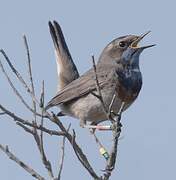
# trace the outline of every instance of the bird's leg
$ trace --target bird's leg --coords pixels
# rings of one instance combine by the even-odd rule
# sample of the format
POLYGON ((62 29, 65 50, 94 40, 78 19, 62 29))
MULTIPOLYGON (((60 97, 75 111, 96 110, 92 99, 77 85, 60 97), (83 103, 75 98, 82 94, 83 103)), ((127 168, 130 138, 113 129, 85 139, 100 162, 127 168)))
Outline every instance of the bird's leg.
POLYGON ((84 128, 92 129, 93 134, 95 131, 96 130, 112 130, 112 126, 110 125, 84 125, 84 128))
POLYGON ((89 128, 91 128, 97 130, 112 130, 112 126, 110 125, 89 125, 88 129, 89 128))
POLYGON ((92 129, 93 134, 95 130, 112 130, 112 129, 111 125, 97 125, 97 123, 92 123, 89 125, 86 124, 86 120, 82 119, 80 121, 80 125, 83 129, 84 128, 92 129))
MULTIPOLYGON (((95 128, 88 129, 90 130, 90 133, 94 134, 96 130, 95 128)), ((99 122, 94 122, 90 123, 90 125, 95 125, 93 126, 98 125, 99 122)))

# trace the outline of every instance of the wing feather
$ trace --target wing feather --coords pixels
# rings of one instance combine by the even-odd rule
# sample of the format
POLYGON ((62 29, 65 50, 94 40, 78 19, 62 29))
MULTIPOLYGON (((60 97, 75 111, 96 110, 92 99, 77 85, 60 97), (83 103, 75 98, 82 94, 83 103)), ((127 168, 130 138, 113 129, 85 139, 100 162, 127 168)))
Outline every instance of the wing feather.
MULTIPOLYGON (((73 81, 69 84, 63 89, 57 93, 55 97, 50 100, 46 107, 46 109, 47 109, 51 107, 56 106, 60 104, 65 103, 69 101, 73 100, 77 98, 85 95, 88 94, 96 89, 95 77, 95 73, 93 68, 88 71, 88 72, 81 76, 77 79, 73 81)), ((97 66, 97 74, 99 82, 100 88, 101 88, 107 83, 111 80, 114 75, 115 71, 115 69, 112 65, 110 66, 97 66)))

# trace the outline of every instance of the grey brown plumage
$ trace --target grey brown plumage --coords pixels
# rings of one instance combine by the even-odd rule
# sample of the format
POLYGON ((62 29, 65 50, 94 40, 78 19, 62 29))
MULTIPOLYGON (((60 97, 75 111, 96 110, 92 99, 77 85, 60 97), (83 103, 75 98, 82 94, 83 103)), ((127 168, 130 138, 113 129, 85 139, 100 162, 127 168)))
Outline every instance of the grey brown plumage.
MULTIPOLYGON (((60 91, 58 93, 48 104, 46 107, 46 109, 50 108, 50 107, 58 105, 75 99, 85 95, 92 92, 93 90, 94 92, 96 88, 95 77, 95 73, 93 68, 88 71, 88 72, 81 76, 77 79, 73 81, 60 91)), ((108 64, 105 68, 104 65, 99 64, 97 67, 97 71, 98 79, 100 87, 101 88, 114 79, 117 75, 115 70, 115 66, 119 66, 117 65, 108 64)))
POLYGON ((54 44, 55 49, 57 66, 58 74, 58 78, 59 88, 60 90, 68 84, 79 77, 79 74, 77 69, 73 61, 67 45, 61 28, 59 24, 55 21, 53 21, 53 25, 50 21, 49 24, 50 33, 54 44))

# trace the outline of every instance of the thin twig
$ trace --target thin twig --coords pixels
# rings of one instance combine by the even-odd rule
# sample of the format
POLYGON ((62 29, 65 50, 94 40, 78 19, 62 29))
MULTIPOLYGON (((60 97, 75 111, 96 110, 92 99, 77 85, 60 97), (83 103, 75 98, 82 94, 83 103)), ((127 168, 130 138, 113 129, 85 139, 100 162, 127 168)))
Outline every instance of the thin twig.
MULTIPOLYGON (((33 81, 32 74, 31 64, 29 50, 26 38, 24 35, 25 48, 26 47, 28 58, 28 65, 30 81, 32 90, 31 91, 25 82, 25 80, 23 83, 23 78, 17 73, 16 69, 13 69, 13 65, 9 63, 9 65, 18 78, 18 79, 22 79, 21 81, 22 83, 30 94, 31 94, 33 103, 33 108, 34 118, 36 121, 36 103, 40 106, 42 111, 41 114, 41 124, 39 125, 36 123, 32 123, 17 116, 13 113, 9 111, 1 105, 0 104, 0 109, 6 114, 15 120, 19 126, 20 126, 26 131, 34 136, 36 142, 42 158, 42 161, 48 171, 49 175, 51 179, 55 179, 54 178, 50 162, 48 160, 44 151, 43 138, 43 132, 45 132, 51 135, 53 135, 64 136, 63 141, 62 148, 63 146, 58 177, 59 180, 61 178, 60 177, 63 165, 64 155, 64 149, 65 139, 66 137, 72 146, 77 157, 82 164, 94 179, 101 179, 103 178, 99 177, 93 169, 88 160, 86 156, 83 152, 79 145, 77 143, 75 139, 76 137, 75 133, 73 130, 73 135, 69 133, 60 120, 53 114, 53 116, 44 109, 44 83, 42 86, 41 100, 40 103, 36 100, 33 81), (48 129, 43 126, 43 114, 60 128, 60 132, 48 129), (39 134, 38 136, 37 129, 41 130, 40 137, 39 134), (33 131, 29 128, 26 126, 33 127, 34 131, 33 131)), ((104 175, 104 179, 108 180, 111 175, 111 173, 115 166, 117 151, 117 146, 121 128, 119 125, 120 124, 120 116, 118 116, 119 119, 115 120, 117 124, 114 124, 113 137, 114 137, 112 149, 106 167, 106 171, 104 175)), ((115 99, 115 95, 114 95, 110 104, 109 109, 106 109, 98 79, 98 77, 95 62, 94 57, 92 57, 94 70, 95 72, 95 78, 98 95, 96 93, 96 95, 100 100, 102 104, 103 109, 106 114, 108 118, 110 113, 115 99)), ((1 67, 2 71, 4 69, 2 65, 1 67)), ((99 144, 101 145, 100 141, 99 144)))
MULTIPOLYGON (((104 175, 103 180, 108 180, 111 175, 112 172, 114 168, 116 163, 117 149, 119 139, 121 131, 121 124, 120 122, 121 118, 121 114, 122 114, 125 103, 123 101, 122 103, 118 113, 116 117, 114 118, 110 115, 113 113, 112 108, 116 97, 116 93, 114 92, 112 99, 109 106, 108 111, 106 109, 105 104, 103 100, 103 95, 102 97, 101 89, 99 84, 97 72, 95 63, 94 56, 92 56, 93 66, 95 74, 95 79, 96 87, 98 94, 98 98, 100 101, 104 111, 107 117, 107 119, 111 120, 112 125, 113 129, 112 128, 113 138, 113 144, 111 150, 111 151, 109 154, 109 156, 105 170, 105 171, 104 175)), ((94 136, 95 138, 97 143, 101 146, 102 146, 102 144, 99 140, 95 134, 94 136)))
MULTIPOLYGON (((26 90, 28 92, 38 105, 39 105, 39 102, 35 96, 33 95, 31 90, 21 75, 13 65, 10 60, 9 58, 3 49, 0 50, 0 51, 4 57, 12 71, 14 73, 18 80, 19 80, 26 90)), ((41 116, 41 115, 37 113, 37 116, 41 116)))
MULTIPOLYGON (((59 171, 57 180, 60 180, 61 178, 61 174, 63 167, 64 160, 65 154, 65 142, 66 138, 64 135, 63 138, 61 148, 61 158, 59 164, 59 171)), ((67 132, 69 132, 69 130, 71 126, 71 125, 70 123, 67 129, 67 132)))
MULTIPOLYGON (((43 123, 44 118, 43 120, 44 108, 44 81, 42 81, 42 87, 40 100, 41 114, 42 114, 41 121, 41 127, 43 127, 43 125, 44 121, 43 123)), ((43 132, 41 129, 40 136, 41 145, 43 148, 43 132)))
POLYGON ((81 163, 87 170, 91 175, 93 177, 96 179, 100 179, 96 174, 93 169, 90 165, 87 158, 83 153, 81 149, 77 144, 75 140, 76 136, 74 129, 73 131, 72 146, 74 150, 77 157, 81 163))
MULTIPOLYGON (((37 130, 34 125, 33 132, 34 133, 32 133, 35 140, 38 148, 41 155, 42 161, 44 165, 47 170, 50 177, 51 178, 53 178, 54 177, 52 171, 51 165, 49 161, 48 161, 44 150, 43 141, 43 133, 41 133, 41 136, 39 136, 37 130)), ((27 54, 28 70, 30 82, 31 88, 31 92, 33 96, 32 97, 34 97, 35 95, 35 91, 33 79, 32 72, 31 60, 30 55, 29 48, 26 36, 24 35, 23 37, 24 43, 26 50, 27 54)), ((34 99, 32 98, 32 102, 34 111, 33 115, 34 117, 34 123, 32 123, 37 125, 36 116, 36 103, 34 99)), ((43 109, 42 111, 42 122, 43 122, 43 109)), ((43 127, 43 123, 41 125, 41 127, 43 127)), ((44 87, 43 88, 44 90, 44 87)))
POLYGON ((26 50, 27 55, 28 69, 29 76, 31 88, 31 93, 33 94, 32 99, 33 107, 34 111, 33 116, 34 114, 34 122, 37 123, 36 120, 36 103, 33 97, 35 96, 35 91, 33 79, 32 72, 31 60, 30 55, 29 48, 26 36, 24 35, 23 37, 24 43, 26 50))
POLYGON ((94 56, 92 56, 92 61, 95 75, 95 79, 96 89, 98 93, 98 95, 92 92, 92 94, 100 100, 103 110, 108 120, 110 120, 113 124, 114 119, 112 118, 111 113, 112 107, 116 97, 116 96, 115 92, 112 98, 111 102, 108 108, 106 108, 105 101, 104 103, 103 97, 102 95, 100 86, 98 78, 97 70, 95 62, 94 56))
POLYGON ((108 113, 109 119, 113 120, 111 119, 113 119, 111 115, 113 113, 112 110, 113 105, 116 97, 116 93, 114 93, 113 97, 110 104, 108 109, 108 113))
MULTIPOLYGON (((41 156, 42 161, 45 167, 46 168, 51 179, 55 178, 54 177, 52 170, 51 164, 49 160, 48 161, 44 150, 43 144, 42 144, 38 134, 36 133, 37 131, 36 132, 37 127, 37 124, 33 123, 32 122, 33 127, 33 131, 28 128, 22 124, 18 122, 17 124, 22 127, 25 131, 33 135, 33 136, 35 140, 41 156), (34 126, 35 124, 36 126, 34 126)), ((42 132, 43 128, 44 130, 43 126, 40 126, 42 132)), ((59 134, 64 136, 64 134, 63 133, 59 134)), ((58 133, 57 134, 58 136, 58 133)))
MULTIPOLYGON (((33 135, 36 142, 42 158, 42 161, 49 173, 50 178, 54 180, 54 178, 50 162, 48 160, 44 151, 43 142, 43 132, 45 132, 51 135, 64 136, 63 144, 64 143, 65 144, 65 137, 70 143, 75 153, 79 160, 82 164, 87 170, 94 179, 100 179, 90 164, 86 156, 78 144, 75 139, 76 138, 75 131, 73 135, 68 132, 61 122, 55 115, 53 116, 48 112, 44 110, 44 101, 42 104, 42 115, 38 114, 42 117, 41 125, 36 124, 36 113, 37 115, 36 109, 37 109, 35 104, 40 105, 40 103, 35 96, 35 92, 32 74, 31 62, 30 57, 29 49, 25 35, 24 37, 24 41, 27 52, 28 60, 28 65, 30 81, 31 88, 29 88, 29 87, 20 74, 15 68, 10 61, 3 50, 1 50, 1 52, 4 56, 10 67, 17 77, 19 81, 23 84, 27 91, 31 95, 33 103, 33 108, 30 108, 28 104, 26 103, 25 105, 25 102, 23 98, 13 84, 8 75, 4 69, 2 64, 0 61, 1 68, 13 90, 17 96, 18 96, 25 106, 28 105, 28 109, 34 114, 34 124, 29 121, 21 118, 14 113, 6 109, 4 106, 0 105, 0 109, 6 114, 12 118, 15 122, 27 132, 33 135), (51 122, 55 123, 60 129, 62 131, 56 131, 48 129, 43 126, 43 117, 44 117, 48 118, 51 122), (41 130, 41 136, 38 135, 37 130, 37 129, 41 130), (32 126, 32 129, 28 128, 32 126), (45 116, 43 116, 44 113, 45 116)), ((60 169, 59 175, 60 174, 62 170, 62 166, 60 169)), ((61 159, 62 163, 61 164, 63 167, 63 160, 61 159)), ((64 150, 63 149, 63 154, 64 154, 64 150)), ((63 156, 62 154, 62 159, 64 156, 64 155, 63 156)))
POLYGON ((34 134, 34 137, 38 147, 41 157, 42 161, 44 165, 47 170, 48 174, 50 178, 50 179, 54 179, 54 177, 50 161, 48 160, 45 153, 44 149, 45 148, 41 149, 41 144, 39 136, 36 134, 34 134))
POLYGON ((33 131, 29 128, 24 125, 24 124, 17 122, 16 124, 21 127, 27 132, 31 134, 33 134, 33 131))
POLYGON ((69 132, 68 133, 66 129, 56 115, 53 112, 53 116, 52 121, 56 123, 62 131, 66 133, 67 134, 66 137, 72 146, 73 149, 78 159, 81 163, 87 170, 93 178, 98 179, 99 179, 98 175, 95 172, 89 162, 86 156, 83 152, 79 145, 77 143, 75 139, 75 133, 73 130, 73 134, 72 136, 69 132))
POLYGON ((3 49, 0 49, 0 51, 4 57, 12 71, 16 76, 20 82, 24 85, 28 92, 30 92, 31 91, 29 87, 21 75, 13 65, 10 60, 9 58, 3 49))
MULTIPOLYGON (((61 131, 57 131, 45 128, 46 127, 41 127, 39 124, 38 126, 31 123, 26 123, 25 125, 32 127, 36 126, 35 127, 36 129, 41 130, 49 135, 54 136, 52 135, 59 136, 66 136, 67 134, 65 132, 61 131)), ((25 124, 18 122, 15 124, 22 126, 22 125, 25 126, 23 125, 25 124)))
POLYGON ((48 129, 44 127, 42 127, 39 125, 34 124, 27 120, 25 120, 16 115, 8 110, 3 106, 0 104, 0 109, 2 109, 5 113, 7 115, 13 119, 18 125, 21 124, 26 125, 31 127, 35 127, 36 129, 41 130, 46 133, 50 135, 63 136, 67 135, 65 132, 61 131, 57 131, 48 129))
POLYGON ((116 117, 116 120, 113 125, 114 125, 113 134, 113 143, 109 158, 107 162, 107 164, 105 170, 104 179, 102 180, 108 180, 111 175, 112 172, 115 167, 117 154, 117 148, 120 135, 121 131, 121 125, 120 121, 121 119, 121 115, 123 111, 125 104, 123 101, 116 117))
MULTIPOLYGON (((41 129, 39 139, 40 144, 39 145, 40 154, 41 152, 42 161, 44 165, 47 170, 48 174, 51 179, 55 178, 54 177, 52 169, 52 167, 51 163, 48 159, 45 152, 43 142, 43 132, 41 129)), ((41 115, 42 113, 41 122, 41 127, 43 127, 43 125, 44 121, 43 123, 44 118, 43 120, 44 108, 44 80, 42 83, 42 88, 40 102, 41 112, 42 110, 41 115)))
MULTIPOLYGON (((10 78, 5 70, 1 61, 0 59, 0 67, 8 82, 10 86, 14 92, 15 94, 21 101, 27 109, 34 113, 35 112, 27 103, 16 88, 15 87, 12 82, 10 78)), ((39 116, 39 113, 35 113, 38 114, 39 116)))
POLYGON ((34 177, 38 179, 39 180, 45 180, 45 178, 40 175, 33 169, 28 165, 23 162, 18 158, 11 152, 9 150, 8 146, 4 147, 4 146, 0 144, 0 148, 9 158, 15 162, 21 167, 24 169, 30 174, 34 177))
MULTIPOLYGON (((44 106, 44 80, 42 83, 42 88, 40 100, 41 113, 42 115, 41 120, 41 124, 40 122, 42 128, 43 126, 43 122, 44 124, 43 120, 44 106)), ((41 149, 42 153, 45 154, 44 150, 43 141, 43 132, 41 129, 40 134, 41 149)))
POLYGON ((92 56, 93 67, 94 69, 95 75, 95 79, 96 87, 98 94, 98 96, 96 96, 100 101, 102 105, 103 109, 106 115, 108 112, 105 105, 101 91, 101 89, 99 83, 97 72, 95 61, 94 56, 92 56))
MULTIPOLYGON (((38 148, 41 155, 42 161, 44 165, 47 170, 50 177, 50 178, 54 178, 50 161, 49 160, 48 161, 44 150, 43 141, 43 132, 41 131, 40 137, 38 134, 37 130, 34 125, 33 132, 33 135, 36 142, 38 148)), ((26 50, 27 54, 28 66, 28 70, 30 82, 31 88, 32 100, 34 112, 33 114, 34 118, 34 123, 32 124, 37 125, 36 116, 36 102, 34 96, 35 98, 35 91, 33 79, 32 72, 31 60, 30 55, 29 48, 26 36, 24 35, 23 37, 24 43, 26 50)), ((43 127, 43 112, 44 112, 42 109, 42 122, 41 127, 43 127)), ((43 89, 44 91, 44 86, 43 89)), ((44 110, 44 107, 43 108, 44 110)))

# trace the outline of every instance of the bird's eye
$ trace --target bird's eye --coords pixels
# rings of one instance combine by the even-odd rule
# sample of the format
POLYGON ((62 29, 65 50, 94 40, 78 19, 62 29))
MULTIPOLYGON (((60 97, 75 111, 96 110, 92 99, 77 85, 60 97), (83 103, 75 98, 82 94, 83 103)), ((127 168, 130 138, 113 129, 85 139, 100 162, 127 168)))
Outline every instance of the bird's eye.
POLYGON ((123 48, 127 45, 126 44, 124 41, 120 41, 122 42, 119 42, 119 46, 123 48))

